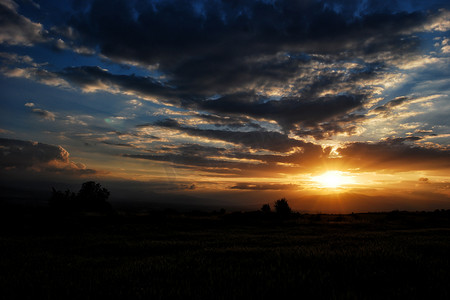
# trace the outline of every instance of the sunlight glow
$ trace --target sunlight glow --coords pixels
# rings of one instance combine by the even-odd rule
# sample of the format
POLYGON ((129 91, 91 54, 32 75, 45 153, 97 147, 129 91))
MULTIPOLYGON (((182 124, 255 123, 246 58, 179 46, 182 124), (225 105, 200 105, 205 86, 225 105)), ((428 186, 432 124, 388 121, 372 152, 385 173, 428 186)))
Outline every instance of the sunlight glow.
POLYGON ((351 177, 347 176, 342 172, 338 171, 327 171, 321 175, 313 177, 313 181, 317 182, 320 187, 325 188, 338 188, 344 186, 342 185, 352 184, 355 182, 354 181, 351 177))

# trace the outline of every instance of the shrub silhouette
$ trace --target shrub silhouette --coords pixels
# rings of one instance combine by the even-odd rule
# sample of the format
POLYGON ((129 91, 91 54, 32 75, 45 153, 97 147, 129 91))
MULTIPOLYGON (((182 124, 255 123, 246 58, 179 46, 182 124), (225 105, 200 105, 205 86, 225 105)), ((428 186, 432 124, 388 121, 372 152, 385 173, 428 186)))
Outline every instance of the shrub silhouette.
POLYGON ((291 213, 291 209, 289 206, 288 201, 284 198, 281 199, 274 202, 276 203, 274 205, 276 213, 282 216, 287 216, 291 213))
POLYGON ((262 204, 261 211, 265 213, 270 213, 271 211, 271 209, 270 204, 264 204, 263 206, 262 204))
POLYGON ((110 193, 107 189, 102 187, 100 184, 93 181, 89 181, 84 183, 83 183, 81 188, 76 195, 68 189, 64 192, 58 191, 54 188, 52 188, 52 195, 49 202, 50 206, 57 209, 64 210, 98 211, 109 211, 112 209, 110 205, 107 201, 109 197, 110 193))

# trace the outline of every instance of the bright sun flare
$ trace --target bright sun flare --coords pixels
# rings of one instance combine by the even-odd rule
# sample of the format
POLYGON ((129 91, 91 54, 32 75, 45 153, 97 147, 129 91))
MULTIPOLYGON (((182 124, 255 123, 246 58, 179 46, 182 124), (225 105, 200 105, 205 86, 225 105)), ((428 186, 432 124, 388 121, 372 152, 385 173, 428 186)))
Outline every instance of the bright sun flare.
POLYGON ((350 177, 343 175, 343 173, 339 171, 327 171, 321 175, 313 177, 313 180, 318 183, 321 187, 326 188, 337 188, 342 186, 343 185, 353 183, 353 181, 350 177))

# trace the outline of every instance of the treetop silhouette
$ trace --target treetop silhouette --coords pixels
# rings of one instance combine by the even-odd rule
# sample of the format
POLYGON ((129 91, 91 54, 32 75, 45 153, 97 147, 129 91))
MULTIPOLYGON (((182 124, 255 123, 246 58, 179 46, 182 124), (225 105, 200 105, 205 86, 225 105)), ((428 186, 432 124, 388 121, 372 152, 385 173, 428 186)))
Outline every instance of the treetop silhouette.
POLYGON ((284 216, 286 216, 290 214, 292 210, 291 209, 289 205, 287 200, 284 198, 275 201, 274 207, 277 214, 284 216))

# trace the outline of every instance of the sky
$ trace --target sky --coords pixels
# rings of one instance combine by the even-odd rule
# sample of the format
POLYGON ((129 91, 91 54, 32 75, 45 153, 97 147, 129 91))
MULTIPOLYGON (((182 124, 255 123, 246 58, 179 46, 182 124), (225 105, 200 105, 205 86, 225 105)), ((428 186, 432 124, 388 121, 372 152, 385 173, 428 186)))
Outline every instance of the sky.
POLYGON ((110 190, 112 200, 200 204, 254 208, 284 197, 294 209, 306 212, 355 212, 390 210, 429 210, 450 208, 450 7, 449 1, 295 0, 226 1, 138 0, 74 0, 70 1, 0 0, 0 166, 1 186, 5 191, 13 188, 51 190, 52 185, 62 189, 80 186, 83 181, 95 180, 110 190))

